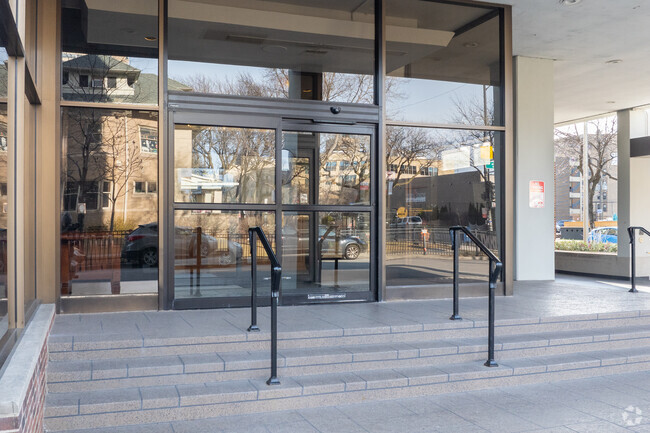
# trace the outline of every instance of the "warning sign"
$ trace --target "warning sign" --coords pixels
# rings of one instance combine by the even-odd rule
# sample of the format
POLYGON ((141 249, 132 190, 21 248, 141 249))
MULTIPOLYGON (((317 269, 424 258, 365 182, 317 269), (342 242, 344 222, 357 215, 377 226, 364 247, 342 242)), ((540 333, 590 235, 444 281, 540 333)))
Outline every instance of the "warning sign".
POLYGON ((543 181, 529 181, 529 208, 544 208, 545 202, 545 189, 543 181))
POLYGON ((399 207, 397 211, 397 217, 401 218, 405 218, 407 215, 407 211, 405 207, 399 207))

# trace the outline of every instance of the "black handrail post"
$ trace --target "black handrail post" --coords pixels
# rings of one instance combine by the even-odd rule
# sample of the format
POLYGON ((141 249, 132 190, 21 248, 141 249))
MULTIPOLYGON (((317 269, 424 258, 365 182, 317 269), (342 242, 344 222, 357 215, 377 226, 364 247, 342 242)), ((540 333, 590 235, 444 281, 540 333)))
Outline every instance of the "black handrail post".
POLYGON ((450 231, 453 253, 453 313, 449 320, 462 320, 459 314, 459 266, 458 235, 458 231, 452 228, 450 231))
POLYGON ((251 276, 252 280, 251 301, 251 324, 247 330, 249 332, 259 332, 260 330, 257 324, 257 272, 256 268, 257 264, 257 258, 256 260, 257 253, 256 249, 257 239, 256 233, 254 229, 249 229, 249 240, 251 260, 251 276))
POLYGON ((271 305, 271 377, 266 381, 267 385, 279 385, 280 382, 277 376, 277 311, 279 295, 279 289, 281 278, 281 268, 278 266, 274 266, 272 270, 271 279, 271 288, 272 292, 271 305))
POLYGON ((630 250, 631 258, 630 256, 631 264, 631 278, 630 276, 631 284, 631 289, 628 291, 632 293, 637 293, 638 291, 636 288, 635 280, 636 274, 636 264, 635 241, 635 227, 628 227, 628 233, 630 241, 630 250))
POLYGON ((495 297, 496 281, 500 273, 501 264, 499 263, 494 264, 493 259, 489 258, 489 297, 488 304, 489 302, 488 311, 488 359, 484 365, 488 367, 499 367, 495 360, 494 352, 495 328, 495 297), (495 268, 493 271, 493 264, 495 268))

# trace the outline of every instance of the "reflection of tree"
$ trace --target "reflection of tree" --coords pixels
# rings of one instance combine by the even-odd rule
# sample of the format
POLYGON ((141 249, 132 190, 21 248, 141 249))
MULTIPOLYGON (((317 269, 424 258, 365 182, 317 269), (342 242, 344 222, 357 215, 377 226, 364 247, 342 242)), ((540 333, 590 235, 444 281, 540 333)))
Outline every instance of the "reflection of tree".
POLYGON ((143 163, 140 157, 140 152, 134 144, 133 138, 129 137, 128 124, 128 114, 123 112, 123 115, 117 115, 109 121, 105 121, 102 136, 103 140, 103 151, 105 154, 105 182, 110 183, 110 192, 107 193, 102 190, 102 197, 106 197, 111 209, 109 229, 112 232, 114 228, 116 205, 117 201, 125 197, 128 192, 129 179, 140 173, 143 168, 143 163), (133 143, 129 146, 129 142, 133 143))
POLYGON ((361 191, 362 185, 368 182, 370 174, 370 168, 369 141, 367 136, 336 134, 320 134, 320 159, 319 164, 322 170, 326 171, 327 163, 333 161, 343 165, 339 165, 339 180, 332 182, 320 182, 320 204, 336 204, 363 201, 361 191), (349 192, 345 195, 341 193, 345 190, 349 192), (338 203, 330 203, 333 198, 338 203))
MULTIPOLYGON (((440 158, 440 152, 442 148, 431 136, 426 129, 420 128, 397 127, 389 126, 386 130, 386 159, 388 167, 395 166, 397 171, 394 183, 397 187, 401 178, 407 168, 417 163, 419 170, 428 170, 428 168, 433 166, 434 162, 440 158)), ((404 184, 409 183, 412 178, 409 178, 404 184)))
MULTIPOLYGON (((116 202, 127 195, 129 179, 143 169, 139 150, 134 143, 129 147, 129 142, 134 142, 133 137, 128 135, 128 122, 131 117, 129 112, 113 112, 102 110, 71 108, 64 110, 65 135, 67 139, 64 204, 65 210, 74 211, 78 209, 79 204, 94 204, 93 208, 87 208, 87 210, 104 207, 102 200, 106 199, 111 210, 109 231, 114 229, 116 202), (105 182, 111 186, 109 191, 102 189, 105 182)), ((83 217, 79 218, 80 229, 83 229, 83 217)))
MULTIPOLYGON (((464 130, 455 130, 453 134, 447 136, 446 142, 448 147, 463 151, 467 151, 469 155, 469 164, 479 175, 484 186, 484 191, 481 196, 483 201, 482 205, 485 209, 489 209, 491 214, 491 222, 495 219, 495 209, 493 205, 495 198, 495 186, 493 178, 494 169, 488 168, 484 161, 477 161, 475 146, 490 146, 490 150, 495 148, 495 135, 493 131, 462 129, 464 130)), ((482 97, 475 96, 470 99, 464 100, 453 98, 454 112, 451 118, 451 122, 457 124, 490 126, 494 124, 494 109, 493 104, 488 104, 488 92, 492 86, 483 85, 482 97)))
MULTIPOLYGON (((587 193, 589 216, 589 222, 595 221, 593 201, 597 186, 605 179, 617 180, 616 176, 611 172, 612 164, 617 157, 617 130, 616 115, 587 122, 587 132, 592 129, 593 133, 588 133, 588 188, 587 193)), ((579 128, 577 123, 565 129, 555 129, 555 152, 557 156, 564 156, 563 163, 569 165, 573 163, 582 175, 583 171, 583 153, 584 133, 583 128, 579 128)), ((556 167, 557 170, 570 169, 572 167, 556 167)))
POLYGON ((219 127, 212 128, 202 128, 193 136, 193 166, 214 170, 219 168, 222 179, 229 175, 233 177, 236 186, 233 199, 227 201, 246 202, 259 200, 265 195, 263 190, 267 185, 263 181, 265 174, 272 165, 274 160, 275 138, 273 132, 263 130, 219 127), (249 189, 250 182, 254 189, 249 189))

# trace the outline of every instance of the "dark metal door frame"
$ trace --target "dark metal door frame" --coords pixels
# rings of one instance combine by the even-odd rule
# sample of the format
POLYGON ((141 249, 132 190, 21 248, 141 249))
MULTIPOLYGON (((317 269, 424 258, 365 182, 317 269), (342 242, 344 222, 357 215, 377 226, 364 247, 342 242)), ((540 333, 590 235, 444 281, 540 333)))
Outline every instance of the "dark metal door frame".
MULTIPOLYGON (((171 191, 175 191, 174 134, 175 125, 182 124, 267 129, 275 129, 275 181, 276 199, 274 204, 236 204, 176 203, 173 192, 167 195, 169 202, 165 204, 169 224, 160 231, 161 245, 169 246, 163 252, 168 265, 164 271, 163 295, 165 309, 208 308, 220 308, 234 306, 248 306, 250 297, 236 298, 193 298, 175 299, 174 294, 174 225, 174 211, 179 210, 250 210, 275 212, 275 243, 281 260, 282 239, 281 232, 283 211, 306 212, 314 214, 319 211, 351 211, 370 212, 370 290, 366 292, 351 292, 345 301, 369 301, 377 299, 378 247, 377 204, 379 176, 376 134, 380 117, 379 106, 335 103, 340 112, 335 114, 331 103, 318 101, 284 100, 180 93, 170 92, 167 131, 168 142, 167 181, 171 191), (367 206, 298 205, 285 205, 281 204, 282 184, 282 131, 358 134, 371 136, 370 181, 371 204, 367 206)), ((281 296, 280 300, 283 305, 309 302, 306 293, 302 298, 281 296)), ((260 298, 261 305, 268 301, 260 298)))

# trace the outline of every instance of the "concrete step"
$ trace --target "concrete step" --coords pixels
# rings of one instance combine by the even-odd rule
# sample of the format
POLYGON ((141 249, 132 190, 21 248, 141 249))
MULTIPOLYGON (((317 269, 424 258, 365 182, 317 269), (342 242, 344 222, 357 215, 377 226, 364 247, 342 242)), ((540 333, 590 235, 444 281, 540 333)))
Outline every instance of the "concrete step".
MULTIPOLYGON (((269 371, 269 351, 252 352, 192 353, 163 356, 87 360, 51 361, 48 368, 48 387, 50 392, 88 391, 92 390, 164 385, 175 385, 225 381, 261 377, 269 371)), ((280 349, 278 358, 279 374, 284 377, 293 377, 317 374, 349 372, 390 368, 403 368, 451 364, 483 360, 487 358, 487 338, 449 339, 433 341, 416 341, 407 343, 375 344, 335 347, 311 347, 296 349, 280 349)), ((495 347, 497 359, 505 359, 574 353, 588 351, 620 349, 650 346, 650 327, 630 327, 626 328, 608 328, 533 334, 520 334, 497 336, 495 347)))
POLYGON ((505 358, 499 361, 499 367, 489 368, 482 365, 482 360, 463 363, 332 373, 291 377, 280 377, 281 385, 267 386, 263 375, 246 380, 237 380, 192 384, 136 387, 119 389, 48 394, 46 409, 46 425, 49 432, 83 428, 97 428, 186 419, 196 419, 226 415, 322 406, 425 395, 598 376, 628 372, 650 370, 650 347, 640 347, 542 356, 531 358, 505 358))
MULTIPOLYGON (((193 353, 218 353, 269 350, 270 333, 263 331, 258 333, 238 332, 219 333, 204 330, 203 334, 191 335, 149 334, 92 334, 77 336, 58 334, 52 335, 49 342, 50 361, 107 359, 178 355, 193 353)), ((278 345, 280 349, 337 346, 351 346, 365 344, 387 344, 462 338, 484 338, 487 334, 487 322, 478 320, 450 321, 440 317, 437 321, 421 324, 375 326, 346 328, 333 326, 326 329, 309 329, 309 323, 305 323, 306 331, 285 330, 280 322, 279 340, 278 345)), ((550 332, 590 330, 618 327, 635 327, 650 325, 650 310, 637 310, 624 312, 551 317, 496 320, 496 335, 534 334, 550 332)))

